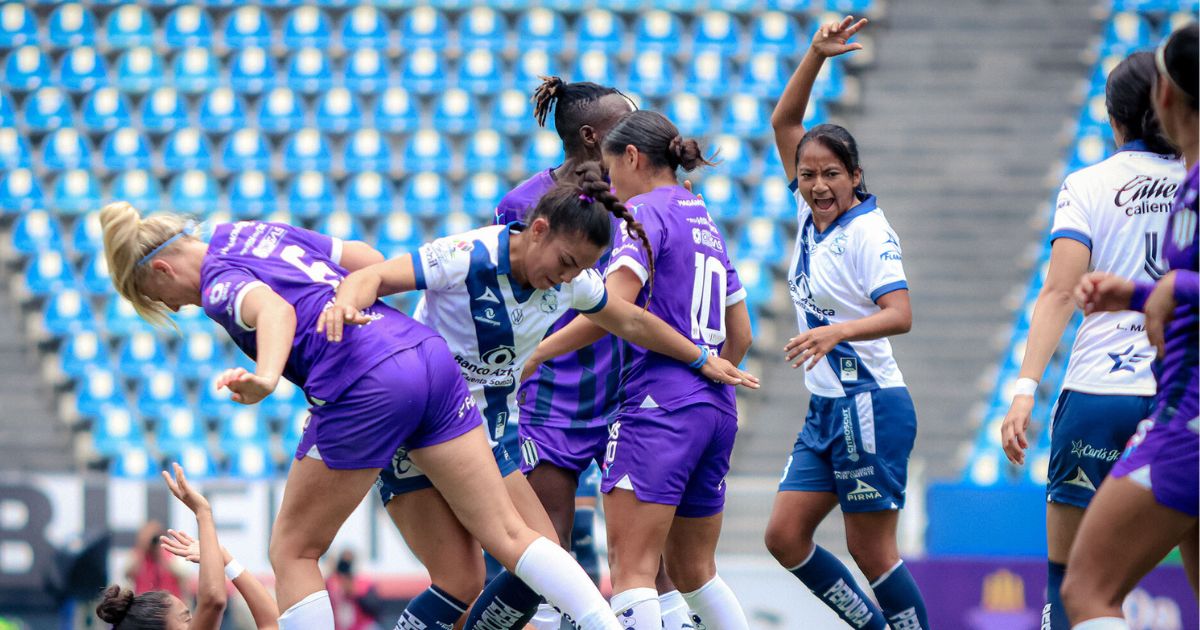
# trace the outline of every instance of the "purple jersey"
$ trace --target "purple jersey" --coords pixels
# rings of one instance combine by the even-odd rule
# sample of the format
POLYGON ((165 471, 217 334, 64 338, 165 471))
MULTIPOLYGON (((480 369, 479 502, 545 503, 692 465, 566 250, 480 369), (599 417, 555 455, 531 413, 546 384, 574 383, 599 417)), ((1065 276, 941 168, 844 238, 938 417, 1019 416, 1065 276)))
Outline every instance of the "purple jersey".
POLYGON ((283 376, 301 387, 310 397, 323 401, 334 401, 349 386, 384 359, 436 335, 434 331, 379 301, 367 311, 373 321, 360 326, 347 326, 342 343, 329 343, 323 334, 316 333, 317 318, 334 299, 336 288, 347 273, 340 265, 342 241, 321 234, 279 223, 245 221, 216 226, 201 268, 202 304, 207 315, 226 329, 237 345, 252 359, 256 358, 256 330, 245 325, 241 317, 241 305, 246 293, 264 284, 294 307, 296 314, 296 331, 283 376))
MULTIPOLYGON (((536 374, 522 384, 518 394, 521 423, 566 428, 591 428, 605 425, 608 417, 617 406, 620 380, 620 372, 614 359, 619 348, 619 340, 610 335, 592 345, 577 352, 558 357, 542 364, 536 374)), ((520 184, 502 198, 495 211, 497 225, 506 225, 515 221, 524 221, 542 196, 556 185, 552 168, 539 172, 520 184)), ((552 334, 564 327, 577 316, 577 311, 571 311, 556 322, 547 334, 552 334)), ((603 271, 607 263, 607 251, 597 264, 597 269, 603 271)))
MULTIPOLYGON (((643 307, 651 294, 648 310, 694 342, 719 352, 725 340, 725 308, 745 299, 746 293, 728 256, 724 238, 710 216, 703 201, 680 186, 666 186, 629 199, 626 206, 645 229, 651 244, 656 281, 639 292, 636 303, 643 307)), ((712 403, 736 414, 734 386, 715 384, 690 367, 676 360, 631 344, 625 344, 621 407, 662 408, 670 411, 695 403, 712 403)), ((622 230, 618 233, 607 273, 625 267, 635 272, 645 285, 648 278, 649 260, 640 241, 622 230)))
MULTIPOLYGON (((1198 309, 1198 295, 1200 288, 1197 257, 1200 252, 1197 242, 1200 234, 1200 223, 1198 219, 1198 196, 1200 192, 1200 174, 1195 164, 1187 174, 1175 198, 1166 230, 1163 253, 1169 268, 1175 272, 1174 294, 1177 304, 1172 318, 1165 331, 1165 352, 1156 371, 1158 386, 1158 393, 1153 418, 1160 422, 1192 422, 1197 419, 1200 393, 1198 382, 1198 355, 1200 316, 1198 309)), ((1137 283, 1131 307, 1141 311, 1154 285, 1150 283, 1137 283)))

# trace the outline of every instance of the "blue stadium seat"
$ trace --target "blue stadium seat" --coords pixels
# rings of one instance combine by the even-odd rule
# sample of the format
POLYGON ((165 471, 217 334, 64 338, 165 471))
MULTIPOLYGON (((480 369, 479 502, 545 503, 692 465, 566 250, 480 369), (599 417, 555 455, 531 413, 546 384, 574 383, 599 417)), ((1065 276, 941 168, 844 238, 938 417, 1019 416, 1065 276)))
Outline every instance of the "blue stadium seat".
POLYGON ((170 206, 176 211, 193 214, 204 214, 217 205, 219 198, 219 187, 215 179, 207 171, 199 170, 189 170, 178 174, 173 178, 169 187, 170 206))
POLYGON ((642 51, 654 50, 664 52, 674 52, 678 50, 683 39, 683 30, 679 18, 670 12, 659 10, 653 10, 639 14, 633 25, 635 50, 642 51))
MULTIPOLYGON (((240 405, 232 400, 230 391, 226 388, 219 390, 215 388, 215 376, 206 382, 202 382, 198 388, 197 407, 201 416, 210 420, 218 420, 222 417, 234 415, 238 410, 240 405)), ((228 364, 227 368, 233 366, 228 364)))
POLYGON ((26 139, 14 128, 0 128, 0 165, 3 169, 28 168, 32 165, 32 152, 26 139))
POLYGON ((562 147, 561 140, 556 133, 543 129, 537 132, 528 142, 524 155, 524 163, 527 171, 532 171, 536 169, 545 168, 549 165, 561 164, 565 156, 562 147))
MULTIPOLYGON (((751 57, 744 65, 740 85, 740 92, 763 98, 774 98, 781 93, 790 73, 790 67, 785 65, 778 56, 772 53, 760 53, 751 57)), ((833 64, 825 64, 825 70, 833 64)))
POLYGON ((3 85, 11 90, 20 91, 31 91, 49 83, 51 78, 51 69, 49 57, 37 46, 28 45, 15 49, 9 53, 4 64, 3 85))
POLYGON ((396 133, 415 131, 420 125, 420 111, 407 90, 401 87, 388 87, 376 100, 373 110, 374 126, 382 131, 396 133))
POLYGON ((447 71, 441 58, 433 48, 420 48, 410 52, 403 63, 401 73, 402 83, 413 92, 420 95, 431 95, 443 92, 447 85, 447 71))
MULTIPOLYGON (((119 396, 95 396, 91 390, 103 390, 109 387, 109 380, 114 380, 111 374, 98 369, 83 376, 77 388, 78 406, 85 415, 92 416, 95 420, 92 426, 93 445, 99 454, 109 456, 114 455, 126 448, 139 448, 145 441, 141 423, 126 409, 123 398, 119 396), (98 384, 92 385, 92 378, 100 380, 98 384)), ((112 390, 120 389, 114 384, 112 390)))
POLYGON ((335 190, 333 184, 324 172, 315 170, 309 170, 300 173, 293 177, 288 187, 288 208, 293 215, 302 219, 311 219, 327 215, 334 211, 335 203, 335 190))
MULTIPOLYGON (((165 380, 173 387, 174 378, 171 372, 163 371, 172 367, 168 362, 168 355, 166 349, 156 333, 149 330, 135 332, 122 340, 118 347, 118 368, 127 379, 148 380, 157 373, 167 376, 165 380)), ((156 388, 161 392, 164 386, 160 383, 156 388)))
POLYGON ((385 89, 392 82, 386 59, 380 51, 370 48, 365 48, 355 51, 346 59, 343 74, 344 85, 351 90, 361 94, 375 94, 385 89))
POLYGON ((333 76, 329 58, 322 49, 314 48, 303 48, 294 53, 288 62, 286 73, 286 85, 300 94, 312 95, 327 91, 333 84, 333 76))
POLYGON ((754 18, 751 28, 749 51, 753 54, 768 53, 783 56, 794 55, 797 51, 797 43, 801 39, 795 22, 789 14, 778 11, 768 11, 760 14, 754 18))
POLYGON ((250 170, 271 170, 271 148, 263 134, 252 128, 246 128, 238 131, 227 137, 221 149, 221 164, 226 171, 233 173, 250 170))
POLYGON ((0 127, 11 127, 17 125, 17 119, 16 112, 11 95, 6 92, 0 92, 0 127))
POLYGON ((38 43, 39 38, 37 17, 29 6, 18 2, 9 2, 0 7, 0 49, 9 49, 38 43))
POLYGON ((720 129, 724 132, 748 138, 759 138, 766 137, 771 131, 769 114, 763 101, 753 96, 746 94, 733 94, 726 102, 725 114, 720 129))
POLYGON ((164 133, 185 127, 189 124, 189 114, 186 103, 175 89, 165 87, 157 89, 145 96, 141 105, 140 116, 142 126, 146 131, 154 133, 164 133))
POLYGON ((68 91, 77 93, 88 92, 108 85, 108 68, 104 57, 91 47, 76 47, 67 51, 60 62, 58 69, 58 84, 68 91))
POLYGON ((716 220, 728 223, 736 221, 742 218, 744 205, 742 187, 727 175, 717 174, 709 174, 700 181, 696 190, 703 198, 710 215, 716 220))
POLYGON ((504 16, 491 7, 483 6, 478 6, 469 10, 461 17, 458 25, 459 41, 470 43, 470 47, 484 49, 496 52, 504 50, 507 44, 507 27, 504 16))
POLYGON ((556 57, 552 56, 548 51, 540 49, 533 49, 522 52, 517 59, 514 72, 514 85, 530 94, 542 83, 542 76, 559 76, 560 72, 556 57))
POLYGON ((398 210, 390 213, 380 221, 376 241, 376 247, 386 255, 397 252, 406 252, 415 251, 424 241, 419 225, 413 215, 403 210, 398 210))
POLYGON ((1153 44, 1157 34, 1145 17, 1136 13, 1128 12, 1116 12, 1109 21, 1103 36, 1102 54, 1118 54, 1123 55, 1137 50, 1150 48, 1153 44))
POLYGON ((460 234, 474 229, 480 226, 479 222, 472 215, 459 211, 452 211, 442 215, 438 222, 437 229, 437 233, 441 235, 460 234))
POLYGON ((724 134, 714 137, 711 143, 704 147, 706 155, 719 150, 717 157, 720 161, 715 169, 719 172, 737 177, 744 177, 750 174, 753 164, 750 146, 738 136, 724 134))
POLYGON ((302 6, 289 12, 284 21, 282 31, 282 40, 285 47, 291 49, 312 48, 327 49, 332 45, 333 33, 329 17, 319 8, 312 6, 302 6))
POLYGON ((737 265, 738 277, 747 293, 747 302, 752 311, 769 303, 772 299, 776 283, 771 276, 769 264, 765 264, 754 260, 740 260, 737 265))
POLYGON ((1161 23, 1160 37, 1165 40, 1168 36, 1176 30, 1195 20, 1197 12, 1200 12, 1200 3, 1195 0, 1190 0, 1191 7, 1179 7, 1165 20, 1161 23))
POLYGON ((74 288, 65 288, 47 295, 47 301, 44 309, 42 323, 45 332, 57 338, 67 338, 95 328, 95 320, 90 304, 84 295, 78 290, 74 288))
POLYGON ((577 25, 577 48, 582 51, 596 51, 610 55, 621 50, 623 45, 622 36, 623 26, 619 17, 610 11, 604 9, 596 8, 583 13, 577 25))
MULTIPOLYGON (((25 124, 32 131, 50 131, 63 127, 74 126, 74 117, 71 102, 63 91, 56 87, 42 87, 31 93, 27 98, 23 108, 25 124)), ((11 123, 4 127, 12 127, 11 123)))
MULTIPOLYGON (((46 135, 42 142, 41 151, 43 168, 53 171, 58 171, 79 168, 90 168, 92 159, 92 148, 88 139, 72 128, 61 128, 46 135)), ((4 144, 0 138, 0 147, 4 144)))
POLYGON ((218 73, 221 65, 209 48, 192 47, 181 50, 176 54, 173 65, 174 87, 185 93, 202 93, 215 88, 220 84, 218 73))
POLYGON ((112 477, 127 479, 148 479, 158 475, 160 468, 154 460, 149 450, 141 444, 124 444, 111 455, 107 471, 112 477))
POLYGON ((345 14, 342 19, 340 30, 340 39, 343 46, 351 50, 365 49, 386 50, 389 46, 389 36, 390 26, 386 16, 373 6, 367 5, 360 5, 345 14))
POLYGON ((448 184, 442 176, 435 172, 419 172, 409 177, 405 182, 402 189, 404 209, 410 214, 423 218, 433 218, 446 212, 447 200, 450 196, 448 184))
POLYGON ((753 186, 754 196, 751 206, 754 216, 774 219, 778 224, 794 220, 797 210, 794 196, 789 188, 789 184, 782 175, 768 174, 759 185, 753 186))
POLYGON ((441 133, 450 134, 463 134, 479 128, 481 116, 476 102, 467 91, 457 88, 449 88, 437 98, 433 115, 433 127, 441 133))
POLYGON ((307 409, 300 409, 284 421, 282 427, 282 443, 285 453, 290 453, 295 450, 302 435, 303 431, 309 420, 309 413, 307 409))
POLYGON ((868 13, 872 6, 873 0, 826 0, 826 10, 847 15, 862 15, 868 13))
POLYGON ((490 172, 481 172, 470 175, 463 184, 462 201, 461 205, 464 211, 473 215, 481 222, 491 221, 495 215, 495 209, 506 192, 507 184, 494 173, 490 172))
POLYGON ((320 233, 345 241, 364 240, 366 232, 359 220, 351 213, 344 211, 332 211, 327 213, 318 221, 315 230, 320 233))
POLYGON ((206 11, 197 6, 189 5, 177 8, 168 15, 163 25, 163 39, 167 46, 173 48, 211 47, 213 43, 213 26, 211 18, 206 11))
POLYGON ((102 319, 103 327, 109 338, 121 338, 142 331, 153 330, 136 312, 131 303, 123 299, 109 299, 102 319))
MULTIPOLYGON (((160 209, 162 202, 163 191, 159 179, 146 170, 130 170, 119 173, 112 182, 110 198, 126 200, 143 212, 152 212, 160 209)), ((94 209, 94 205, 87 209, 94 209)))
POLYGON ((229 85, 239 93, 256 95, 267 91, 275 86, 278 70, 274 59, 265 48, 250 47, 237 51, 231 59, 229 66, 229 85))
POLYGON ((409 172, 428 171, 439 174, 449 173, 452 165, 452 153, 449 145, 444 137, 436 131, 429 129, 422 129, 411 137, 405 147, 403 154, 403 168, 409 172))
POLYGON ((309 128, 298 131, 287 139, 282 149, 282 165, 285 171, 292 173, 310 170, 323 171, 327 172, 331 169, 333 153, 328 141, 318 130, 309 128))
POLYGON ((136 128, 126 127, 114 131, 105 136, 101 145, 101 156, 103 167, 111 172, 134 169, 149 169, 153 168, 151 147, 148 141, 136 128))
POLYGON ((712 120, 711 111, 707 103, 695 95, 687 92, 682 92, 674 95, 667 103, 664 113, 677 127, 682 135, 687 136, 703 135, 707 132, 712 120))
POLYGON ((64 338, 57 352, 57 365, 60 371, 69 378, 78 379, 90 368, 111 369, 111 359, 108 349, 95 330, 82 330, 77 333, 64 338))
POLYGON ((220 370, 231 363, 224 349, 223 340, 219 340, 211 331, 194 331, 181 339, 179 346, 179 358, 176 370, 180 377, 195 382, 207 383, 220 370))
POLYGON ((61 252, 53 250, 44 250, 36 254, 30 256, 25 266, 24 277, 25 283, 23 288, 33 295, 45 295, 76 287, 77 283, 71 268, 61 252))
POLYGON ((57 250, 62 250, 62 240, 61 229, 57 221, 47 212, 42 209, 24 214, 18 217, 12 225, 11 244, 14 250, 22 254, 34 254, 40 251, 52 249, 57 250))
POLYGON ((116 89, 111 87, 99 89, 85 97, 81 110, 81 116, 85 129, 93 133, 100 133, 113 130, 122 127, 130 127, 133 123, 130 104, 126 96, 116 89))
POLYGON ((506 172, 512 168, 514 151, 510 143, 499 133, 490 129, 475 132, 467 141, 464 158, 464 168, 470 173, 485 172, 506 172))
POLYGON ((768 219, 756 218, 748 220, 741 230, 737 238, 737 248, 742 258, 748 260, 754 260, 769 264, 777 262, 784 253, 784 243, 781 230, 777 228, 775 223, 768 219))
POLYGON ((248 122, 244 102, 233 90, 227 87, 219 87, 205 95, 201 98, 198 114, 199 127, 208 133, 221 134, 246 127, 248 122))
POLYGON ((379 173, 367 171, 355 174, 350 177, 345 184, 344 200, 347 210, 358 216, 375 217, 390 211, 393 207, 394 197, 394 192, 389 180, 379 173))
POLYGON ((525 136, 538 128, 530 101, 530 95, 532 91, 528 93, 513 89, 509 89, 502 92, 494 99, 490 119, 492 128, 511 137, 525 136))
POLYGON ((280 134, 289 133, 304 128, 306 124, 306 114, 302 99, 289 87, 276 87, 260 99, 256 116, 259 128, 269 133, 280 134))
POLYGON ((178 172, 194 169, 207 170, 213 167, 213 160, 214 150, 206 135, 194 128, 178 129, 167 137, 162 146, 162 165, 167 171, 178 172))
POLYGON ((260 448, 267 443, 270 436, 269 428, 265 415, 265 404, 276 397, 274 393, 258 405, 240 408, 233 415, 220 418, 217 424, 218 440, 223 450, 236 452, 242 445, 254 448, 260 448))
POLYGON ((473 94, 491 95, 499 92, 504 87, 503 74, 503 62, 497 55, 487 49, 474 49, 464 55, 459 70, 458 84, 473 94))
POLYGON ((516 37, 522 51, 535 50, 558 50, 562 45, 568 32, 565 20, 561 14, 545 8, 538 7, 528 10, 522 14, 516 25, 516 37))
POLYGON ((1110 138, 1103 130, 1096 130, 1078 137, 1075 147, 1069 162, 1067 172, 1072 172, 1094 164, 1104 159, 1111 153, 1110 138))
MULTIPOLYGON (((143 417, 153 418, 154 432, 158 448, 165 453, 175 454, 189 447, 202 447, 205 443, 205 433, 204 422, 190 409, 186 406, 186 402, 181 396, 174 405, 165 401, 157 407, 153 415, 143 413, 143 417)), ((139 411, 144 403, 139 398, 139 411)), ((145 387, 139 397, 145 395, 145 387)), ((191 470, 186 472, 191 477, 191 470)))
POLYGON ((274 461, 271 457, 266 440, 252 442, 248 441, 237 441, 230 443, 229 448, 228 472, 233 476, 240 479, 263 479, 276 477, 279 473, 274 461))
MULTIPOLYGON (((14 213, 43 208, 45 204, 44 194, 39 181, 28 168, 19 168, 5 171, 0 177, 0 213, 14 213)), ((3 132, 0 130, 0 146, 3 146, 3 132)))
POLYGON ((590 50, 580 54, 576 59, 576 63, 572 75, 572 81, 587 81, 606 86, 610 86, 616 84, 616 75, 611 62, 612 54, 599 50, 590 50))
POLYGON ((760 8, 758 0, 711 0, 709 6, 714 9, 735 13, 745 14, 756 10, 760 8))
POLYGON ((227 186, 229 210, 236 219, 255 219, 263 217, 273 211, 280 200, 277 188, 273 180, 260 170, 238 170, 227 186))
POLYGON ((208 451, 202 446, 187 444, 174 451, 164 452, 166 460, 178 462, 189 479, 201 480, 214 476, 217 471, 216 463, 208 451))
POLYGON ((329 133, 343 133, 360 126, 363 117, 362 108, 355 95, 343 87, 335 87, 321 95, 317 101, 315 114, 316 128, 321 131, 329 133))
POLYGON ((411 10, 400 19, 400 42, 402 49, 407 50, 430 48, 434 50, 440 50, 446 47, 448 40, 449 28, 448 21, 445 15, 428 6, 421 6, 411 10))
POLYGON ((124 49, 153 46, 155 37, 156 25, 154 18, 148 10, 136 4, 124 4, 109 13, 101 34, 104 40, 110 48, 124 49))
POLYGON ((83 291, 92 296, 100 297, 104 299, 111 299, 113 292, 112 282, 106 259, 102 254, 89 257, 83 269, 81 280, 81 287, 83 291))
MULTIPOLYGON (((837 101, 842 97, 845 89, 845 73, 840 61, 834 59, 824 65, 814 84, 813 93, 813 98, 818 101, 822 100, 837 101)), ((780 71, 783 75, 782 81, 786 82, 787 76, 792 69, 780 66, 780 71)))
POLYGON ((59 6, 50 16, 47 26, 48 43, 53 47, 67 49, 82 46, 94 46, 96 42, 96 23, 94 15, 80 3, 68 3, 59 6))
POLYGON ((135 93, 141 93, 160 88, 166 84, 163 59, 151 48, 143 46, 127 49, 119 58, 116 72, 115 85, 124 92, 135 93))
POLYGON ((53 186, 53 207, 55 211, 67 214, 79 214, 98 209, 102 199, 100 183, 90 170, 80 169, 73 169, 61 173, 55 180, 53 186))
MULTIPOLYGON (((668 58, 660 50, 652 49, 639 52, 633 59, 630 65, 628 82, 631 89, 645 96, 652 97, 662 97, 668 95, 674 91, 676 82, 674 69, 668 58)), ((689 88, 696 88, 695 84, 689 84, 689 88)))
POLYGON ((739 39, 738 24, 729 13, 722 11, 708 11, 697 17, 696 23, 696 31, 693 37, 693 52, 712 51, 717 52, 724 56, 730 56, 737 52, 740 46, 739 39))
POLYGON ((102 242, 102 232, 98 218, 100 212, 94 211, 84 215, 77 220, 72 230, 71 243, 71 249, 75 254, 87 256, 94 255, 103 255, 102 242))
POLYGON ((272 43, 272 32, 269 18, 261 7, 250 4, 238 7, 225 18, 221 31, 221 38, 226 48, 234 50, 239 50, 252 47, 269 48, 272 43))
POLYGON ((814 9, 813 0, 767 0, 766 7, 769 11, 790 12, 794 14, 801 13, 807 13, 814 9))
POLYGON ((343 155, 344 169, 351 173, 376 171, 388 173, 392 168, 392 155, 391 148, 386 137, 374 129, 365 128, 355 132, 348 138, 343 155))

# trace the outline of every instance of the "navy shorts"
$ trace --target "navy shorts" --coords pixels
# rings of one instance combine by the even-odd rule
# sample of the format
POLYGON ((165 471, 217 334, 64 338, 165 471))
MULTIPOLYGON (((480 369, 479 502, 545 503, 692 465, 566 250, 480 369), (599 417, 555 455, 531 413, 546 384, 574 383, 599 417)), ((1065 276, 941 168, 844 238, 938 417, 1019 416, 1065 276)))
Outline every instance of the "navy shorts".
MULTIPOLYGON (((433 487, 433 483, 411 460, 408 455, 408 448, 402 447, 395 452, 390 465, 383 468, 376 482, 382 503, 385 507, 395 496, 433 487)), ((501 478, 520 471, 519 464, 510 456, 503 443, 493 446, 493 454, 500 471, 501 478)))
POLYGON ((1113 395, 1101 395, 1063 390, 1056 404, 1051 426, 1051 449, 1047 483, 1047 501, 1086 508, 1103 480, 1110 472, 1137 429, 1139 423, 1148 417, 1153 407, 1153 396, 1113 395))
POLYGON ((901 509, 904 505, 908 460, 916 437, 916 413, 907 387, 872 390, 837 399, 812 395, 804 426, 796 441, 779 486, 780 491, 836 492, 842 512, 870 512, 901 509))

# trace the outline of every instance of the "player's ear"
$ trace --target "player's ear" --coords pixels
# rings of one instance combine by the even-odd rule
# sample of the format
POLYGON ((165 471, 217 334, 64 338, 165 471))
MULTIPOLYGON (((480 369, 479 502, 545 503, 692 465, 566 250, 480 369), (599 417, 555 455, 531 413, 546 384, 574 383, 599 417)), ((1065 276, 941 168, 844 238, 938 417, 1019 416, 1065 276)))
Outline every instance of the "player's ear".
POLYGON ((535 236, 537 241, 541 241, 549 234, 550 228, 550 222, 544 217, 538 217, 529 225, 528 229, 531 234, 535 236))
POLYGON ((150 261, 151 269, 156 272, 171 274, 173 273, 173 269, 168 262, 160 258, 156 258, 150 261))
POLYGON ((600 143, 598 135, 593 127, 589 125, 581 125, 579 132, 579 136, 583 143, 583 145, 589 149, 598 148, 600 143))
POLYGON ((861 185, 862 181, 862 172, 861 168, 856 168, 853 173, 852 180, 853 187, 856 191, 861 185))
POLYGON ((632 145, 627 145, 625 149, 624 155, 626 162, 630 167, 635 168, 637 167, 639 158, 639 152, 636 146, 632 145))

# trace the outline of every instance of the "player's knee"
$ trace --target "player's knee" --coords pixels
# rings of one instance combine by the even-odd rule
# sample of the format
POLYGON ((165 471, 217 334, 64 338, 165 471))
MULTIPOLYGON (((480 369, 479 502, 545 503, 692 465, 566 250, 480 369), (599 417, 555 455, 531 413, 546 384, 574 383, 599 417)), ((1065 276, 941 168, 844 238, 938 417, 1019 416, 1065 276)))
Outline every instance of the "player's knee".
POLYGON ((802 562, 812 548, 813 542, 810 537, 792 528, 782 526, 772 523, 768 527, 764 537, 765 546, 774 558, 782 565, 786 567, 792 567, 802 562))
POLYGON ((682 592, 691 592, 697 590, 709 582, 716 574, 716 567, 714 558, 670 558, 667 563, 667 572, 676 589, 682 592))
POLYGON ((1121 607, 1122 599, 1115 584, 1110 587, 1105 584, 1102 576, 1086 571, 1072 571, 1068 569, 1061 587, 1060 592, 1064 607, 1070 617, 1074 618, 1087 611, 1089 607, 1117 608, 1121 607))
POLYGON ((848 537, 847 544, 848 550, 855 563, 867 578, 873 581, 894 567, 900 560, 899 555, 892 541, 868 540, 858 540, 848 537))

